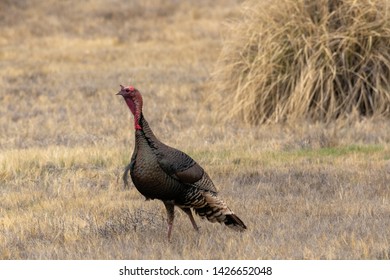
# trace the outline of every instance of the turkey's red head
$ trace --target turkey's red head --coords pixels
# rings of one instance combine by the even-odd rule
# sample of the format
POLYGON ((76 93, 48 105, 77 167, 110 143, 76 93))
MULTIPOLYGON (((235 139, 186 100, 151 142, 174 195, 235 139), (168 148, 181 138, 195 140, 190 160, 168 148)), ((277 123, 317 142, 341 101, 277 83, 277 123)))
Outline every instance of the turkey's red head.
POLYGON ((135 127, 136 130, 142 130, 142 128, 139 122, 140 122, 141 115, 142 111, 142 97, 139 91, 132 86, 129 86, 125 87, 121 85, 121 90, 116 94, 123 96, 134 117, 135 127))

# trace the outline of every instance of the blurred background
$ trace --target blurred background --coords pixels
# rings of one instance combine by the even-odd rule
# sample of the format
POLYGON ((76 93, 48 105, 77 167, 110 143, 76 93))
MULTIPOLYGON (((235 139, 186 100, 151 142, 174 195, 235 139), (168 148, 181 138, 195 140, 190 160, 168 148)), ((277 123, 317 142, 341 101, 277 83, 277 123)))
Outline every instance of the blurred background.
POLYGON ((56 144, 70 146, 104 142, 111 143, 122 133, 130 128, 127 124, 130 117, 116 95, 120 84, 135 84, 145 96, 145 111, 156 112, 154 116, 162 127, 172 127, 170 134, 182 123, 180 119, 185 118, 187 123, 196 118, 200 109, 199 103, 208 93, 203 91, 221 47, 221 31, 227 19, 238 13, 239 1, 200 1, 194 4, 187 1, 87 1, 79 3, 75 1, 0 1, 1 27, 0 41, 1 77, 1 114, 0 121, 1 133, 0 148, 23 148, 56 144))

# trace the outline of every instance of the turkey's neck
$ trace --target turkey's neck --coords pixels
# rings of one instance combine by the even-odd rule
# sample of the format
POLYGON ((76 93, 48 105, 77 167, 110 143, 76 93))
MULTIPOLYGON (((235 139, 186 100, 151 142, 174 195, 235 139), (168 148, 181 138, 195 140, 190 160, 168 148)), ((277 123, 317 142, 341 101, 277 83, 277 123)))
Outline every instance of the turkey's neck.
POLYGON ((136 130, 136 137, 139 136, 144 137, 147 141, 149 143, 159 143, 159 141, 149 126, 148 122, 147 122, 142 113, 141 113, 139 121, 139 126, 140 124, 141 129, 136 130))

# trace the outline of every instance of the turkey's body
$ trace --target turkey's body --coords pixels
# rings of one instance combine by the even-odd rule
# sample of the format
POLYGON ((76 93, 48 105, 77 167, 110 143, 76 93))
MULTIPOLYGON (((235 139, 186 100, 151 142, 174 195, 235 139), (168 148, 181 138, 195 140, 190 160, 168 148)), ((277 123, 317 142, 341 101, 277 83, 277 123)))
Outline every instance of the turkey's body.
MULTIPOLYGON (((130 173, 133 182, 138 191, 148 199, 159 199, 165 201, 171 201, 178 205, 186 205, 186 196, 195 190, 193 185, 189 184, 198 181, 197 175, 200 179, 204 172, 201 168, 194 169, 193 180, 189 180, 186 184, 173 177, 175 173, 186 170, 191 167, 195 166, 196 162, 191 159, 188 155, 176 149, 169 147, 158 140, 154 135, 143 116, 142 115, 141 122, 142 130, 137 130, 135 134, 135 147, 130 165, 130 173), (181 171, 175 164, 175 162, 180 162, 181 171)), ((214 186, 210 183, 209 190, 216 191, 214 186)))
MULTIPOLYGON (((157 199, 162 200, 166 208, 168 216, 168 239, 170 238, 174 217, 174 206, 177 206, 185 212, 189 217, 194 229, 199 230, 193 218, 191 208, 202 218, 206 218, 212 222, 220 222, 236 230, 242 230, 247 229, 245 225, 227 206, 217 195, 217 191, 213 183, 206 172, 188 155, 178 150, 164 144, 157 139, 149 126, 142 113, 140 113, 136 120, 135 141, 135 146, 131 161, 125 171, 124 176, 125 183, 127 183, 127 178, 129 170, 133 182, 138 191, 147 199, 157 199)), ((138 111, 129 105, 134 115, 138 111)))

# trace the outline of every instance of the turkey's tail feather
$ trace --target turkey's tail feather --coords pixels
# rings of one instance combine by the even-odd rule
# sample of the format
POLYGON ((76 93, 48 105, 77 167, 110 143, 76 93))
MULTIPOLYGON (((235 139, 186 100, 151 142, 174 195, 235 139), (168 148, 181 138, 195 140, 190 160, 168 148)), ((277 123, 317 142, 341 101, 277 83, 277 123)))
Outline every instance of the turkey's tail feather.
POLYGON ((124 183, 124 187, 127 188, 125 187, 129 188, 130 186, 128 179, 128 178, 132 165, 131 163, 127 165, 125 169, 123 174, 122 179, 124 183))
POLYGON ((246 226, 243 222, 239 217, 234 214, 232 214, 226 216, 225 225, 235 230, 242 231, 248 228, 246 226))
POLYGON ((239 217, 235 215, 233 211, 226 205, 226 203, 219 198, 214 194, 210 192, 201 192, 199 197, 192 203, 192 207, 194 207, 195 212, 202 218, 207 218, 211 222, 216 222, 223 223, 230 228, 234 230, 241 231, 245 230, 247 227, 239 217))

